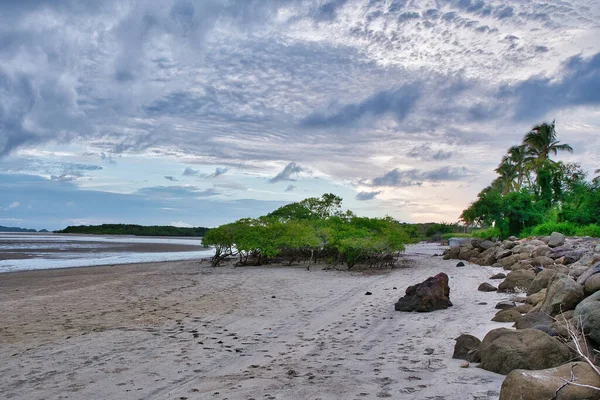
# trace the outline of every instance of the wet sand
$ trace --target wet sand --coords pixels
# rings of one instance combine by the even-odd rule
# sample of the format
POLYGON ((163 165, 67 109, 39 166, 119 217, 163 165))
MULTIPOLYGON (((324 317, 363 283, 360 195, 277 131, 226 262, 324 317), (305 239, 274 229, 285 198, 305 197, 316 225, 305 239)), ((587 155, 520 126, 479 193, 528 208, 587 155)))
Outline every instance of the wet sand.
POLYGON ((209 263, 186 261, 32 271, 0 274, 0 392, 5 399, 377 399, 497 399, 503 376, 476 368, 460 368, 461 361, 451 359, 455 336, 468 332, 481 338, 488 330, 505 325, 491 322, 496 302, 506 298, 505 294, 477 292, 477 286, 497 271, 492 268, 469 264, 464 268, 455 268, 456 263, 426 254, 406 255, 405 267, 388 272, 367 273, 332 271, 313 266, 309 272, 303 267, 210 267, 209 263), (449 274, 453 307, 427 314, 394 312, 394 303, 408 286, 440 272, 449 274))

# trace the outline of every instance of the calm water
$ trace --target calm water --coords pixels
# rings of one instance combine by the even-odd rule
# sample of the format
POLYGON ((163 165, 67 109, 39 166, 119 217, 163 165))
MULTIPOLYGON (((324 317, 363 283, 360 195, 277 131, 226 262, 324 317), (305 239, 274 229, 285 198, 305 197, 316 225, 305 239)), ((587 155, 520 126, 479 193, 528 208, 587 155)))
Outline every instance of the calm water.
POLYGON ((202 248, 200 238, 169 238, 121 236, 108 236, 74 235, 21 233, 0 233, 0 272, 100 265, 197 259, 213 256, 214 250, 202 248))

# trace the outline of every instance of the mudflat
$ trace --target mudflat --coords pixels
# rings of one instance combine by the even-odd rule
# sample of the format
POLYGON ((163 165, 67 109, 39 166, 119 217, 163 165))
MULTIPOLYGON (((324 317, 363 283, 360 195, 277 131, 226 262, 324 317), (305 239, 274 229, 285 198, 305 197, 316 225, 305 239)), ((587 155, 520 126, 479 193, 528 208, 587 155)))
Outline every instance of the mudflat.
POLYGON ((482 338, 488 330, 506 325, 489 321, 495 315, 494 305, 507 295, 477 291, 477 287, 497 271, 493 268, 474 265, 456 269, 456 262, 431 256, 431 247, 421 254, 417 245, 403 257, 403 267, 391 271, 357 272, 326 270, 321 266, 284 266, 211 268, 208 262, 184 261, 31 271, 0 274, 0 391, 2 398, 25 399, 393 399, 497 399, 503 376, 474 367, 460 368, 461 360, 451 359, 455 337, 466 332, 482 338), (394 311, 394 304, 408 287, 440 272, 449 274, 453 307, 429 313, 407 313, 394 311))

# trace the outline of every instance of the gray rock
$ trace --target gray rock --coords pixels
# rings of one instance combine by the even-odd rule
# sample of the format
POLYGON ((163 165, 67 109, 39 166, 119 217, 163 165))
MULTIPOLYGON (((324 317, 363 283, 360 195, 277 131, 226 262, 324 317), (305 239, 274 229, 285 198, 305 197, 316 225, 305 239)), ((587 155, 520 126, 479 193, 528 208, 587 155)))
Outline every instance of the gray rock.
POLYGON ((528 296, 536 293, 540 291, 545 288, 547 288, 550 281, 557 273, 556 271, 549 269, 544 269, 536 275, 534 279, 530 285, 527 291, 528 296))
POLYGON ((506 274, 502 273, 497 273, 490 277, 489 279, 495 280, 502 279, 506 278, 506 274))
POLYGON ((584 286, 584 290, 587 295, 593 294, 594 293, 600 290, 600 274, 595 274, 586 279, 584 286))
POLYGON ((492 319, 492 321, 497 322, 514 322, 521 317, 521 313, 515 308, 510 308, 512 309, 507 309, 498 311, 492 319))
POLYGON ((537 256, 539 257, 535 257, 532 261, 532 265, 537 266, 539 265, 544 266, 551 265, 555 264, 555 260, 549 257, 545 256, 537 256))
POLYGON ((551 252, 551 248, 548 246, 544 244, 543 245, 537 246, 533 252, 532 253, 532 257, 536 258, 534 257, 546 256, 551 252))
POLYGON ((505 310, 507 309, 514 308, 516 307, 516 303, 511 301, 505 300, 503 301, 501 301, 496 304, 495 309, 505 310))
POLYGON ((557 232, 553 232, 550 237, 548 244, 549 247, 554 248, 560 246, 561 246, 565 243, 566 237, 562 234, 557 232))
POLYGON ((512 251, 510 250, 501 250, 496 253, 496 259, 499 260, 501 259, 509 256, 512 255, 512 251))
POLYGON ((574 316, 574 320, 580 320, 584 331, 592 339, 598 343, 600 343, 600 291, 598 291, 588 297, 579 303, 575 309, 574 316))
POLYGON ((557 340, 542 331, 534 329, 516 330, 502 328, 489 331, 480 345, 481 362, 480 367, 490 371, 502 374, 507 374, 513 370, 518 369, 536 370, 556 367, 569 361, 571 357, 569 348, 557 340))
POLYGON ((518 369, 510 372, 502 383, 499 400, 538 400, 543 399, 566 400, 600 400, 600 392, 591 388, 572 385, 565 385, 565 381, 570 381, 573 375, 576 379, 577 383, 600 388, 600 378, 590 365, 584 362, 574 362, 565 364, 554 368, 532 371, 518 369))
POLYGON ((584 292, 583 287, 568 276, 560 273, 554 276, 549 283, 545 299, 541 307, 541 311, 553 316, 565 311, 574 309, 579 302, 584 299, 584 292))
POLYGON ((577 283, 584 285, 587 279, 593 275, 596 274, 600 273, 600 264, 597 265, 589 268, 582 274, 577 278, 577 283))
POLYGON ((486 240, 479 243, 478 247, 484 251, 489 249, 495 246, 496 245, 492 242, 488 240, 486 240))
POLYGON ((509 267, 518 262, 522 260, 530 259, 530 256, 527 254, 522 253, 518 254, 514 254, 510 256, 502 258, 503 259, 498 260, 498 261, 504 268, 509 267))
POLYGON ((519 270, 515 271, 511 271, 507 276, 505 280, 499 285, 498 290, 500 292, 514 292, 518 290, 527 290, 529 286, 535 277, 535 272, 528 270, 519 270))
POLYGON ((515 327, 519 330, 531 328, 535 326, 545 325, 546 326, 551 327, 555 320, 551 317, 544 313, 540 312, 533 312, 524 315, 515 321, 515 327))

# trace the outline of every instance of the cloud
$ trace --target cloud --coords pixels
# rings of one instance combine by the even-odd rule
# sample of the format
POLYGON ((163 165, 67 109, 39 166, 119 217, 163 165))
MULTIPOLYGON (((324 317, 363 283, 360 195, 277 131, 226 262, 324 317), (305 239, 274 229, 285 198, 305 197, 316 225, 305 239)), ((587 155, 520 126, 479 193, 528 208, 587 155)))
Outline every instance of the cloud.
POLYGON ((298 187, 295 185, 291 184, 286 187, 285 192, 292 192, 298 187))
POLYGON ((365 117, 375 117, 390 114, 398 121, 404 120, 414 106, 421 94, 419 85, 413 84, 407 84, 393 90, 385 90, 376 93, 359 103, 349 104, 339 107, 332 105, 333 111, 324 113, 317 112, 312 113, 301 120, 301 125, 308 127, 340 127, 349 125, 365 117))
POLYGON ((282 181, 296 181, 297 177, 298 177, 299 173, 307 171, 302 167, 301 167, 294 162, 290 162, 285 168, 274 177, 269 180, 269 183, 274 183, 282 181))
POLYGON ((362 192, 357 193, 356 198, 357 200, 362 201, 366 201, 374 199, 377 195, 381 193, 381 191, 376 191, 366 192, 362 191, 362 192))
POLYGON ((411 158, 426 160, 440 161, 449 159, 453 157, 454 153, 450 151, 436 150, 432 149, 431 144, 424 144, 412 147, 410 151, 406 155, 411 158))
POLYGON ((199 170, 194 169, 189 167, 186 167, 183 172, 182 175, 185 176, 195 176, 199 174, 199 170))
POLYGON ((177 221, 175 222, 170 222, 169 224, 170 226, 186 228, 191 228, 194 226, 190 224, 182 221, 177 221))
POLYGON ((164 176, 165 179, 171 181, 178 181, 178 179, 173 176, 164 176))
POLYGON ((424 182, 428 181, 430 182, 453 181, 466 177, 472 174, 466 167, 455 167, 445 166, 434 170, 424 171, 417 169, 404 170, 394 169, 381 176, 375 178, 370 181, 371 186, 403 187, 416 186, 422 186, 424 182))
POLYGON ((215 178, 224 174, 229 171, 229 168, 223 167, 225 168, 217 167, 214 173, 210 174, 205 177, 210 178, 215 178))
POLYGON ((18 201, 14 201, 8 205, 6 209, 9 210, 7 209, 12 209, 16 208, 20 206, 20 203, 18 201))

